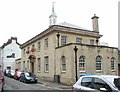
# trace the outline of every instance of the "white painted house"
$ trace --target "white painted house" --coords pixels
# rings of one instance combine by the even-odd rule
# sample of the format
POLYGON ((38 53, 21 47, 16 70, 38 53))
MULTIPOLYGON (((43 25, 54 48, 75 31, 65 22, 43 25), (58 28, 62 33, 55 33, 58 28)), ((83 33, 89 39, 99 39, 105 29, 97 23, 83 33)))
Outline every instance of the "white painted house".
POLYGON ((17 41, 17 38, 15 37, 11 37, 11 39, 7 39, 9 40, 1 46, 0 53, 1 53, 0 56, 0 61, 2 65, 3 69, 9 69, 7 68, 11 69, 15 69, 15 60, 21 57, 21 52, 20 45, 17 41))

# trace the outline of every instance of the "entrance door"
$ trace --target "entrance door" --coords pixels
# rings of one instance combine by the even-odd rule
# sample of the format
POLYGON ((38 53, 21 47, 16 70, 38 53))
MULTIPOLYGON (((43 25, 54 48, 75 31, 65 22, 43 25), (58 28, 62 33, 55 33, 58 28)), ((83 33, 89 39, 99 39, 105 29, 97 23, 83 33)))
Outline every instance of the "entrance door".
POLYGON ((33 74, 34 72, 34 63, 32 61, 31 65, 32 67, 31 66, 32 70, 31 68, 33 74))

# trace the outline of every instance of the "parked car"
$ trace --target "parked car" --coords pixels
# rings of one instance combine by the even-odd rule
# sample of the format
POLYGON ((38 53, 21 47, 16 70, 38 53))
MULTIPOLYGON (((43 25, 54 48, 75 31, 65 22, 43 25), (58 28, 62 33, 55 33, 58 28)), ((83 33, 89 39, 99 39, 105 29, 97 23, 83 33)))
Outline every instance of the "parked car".
POLYGON ((14 79, 19 80, 20 76, 22 72, 20 71, 16 71, 14 75, 14 79))
POLYGON ((0 70, 0 92, 3 92, 4 90, 5 81, 4 74, 2 70, 0 70))
POLYGON ((9 70, 7 76, 11 78, 13 78, 15 73, 15 70, 9 70))
POLYGON ((8 71, 11 69, 5 69, 4 71, 4 75, 7 76, 8 75, 8 71))
POLYGON ((26 83, 37 83, 37 79, 33 73, 29 72, 24 72, 22 73, 21 74, 19 80, 20 81, 26 83))
POLYGON ((73 85, 73 91, 75 92, 79 90, 81 90, 85 92, 87 91, 87 92, 91 91, 89 92, 93 91, 91 92, 102 92, 100 91, 109 92, 120 92, 120 77, 115 75, 91 75, 87 76, 84 76, 80 77, 78 81, 73 85))

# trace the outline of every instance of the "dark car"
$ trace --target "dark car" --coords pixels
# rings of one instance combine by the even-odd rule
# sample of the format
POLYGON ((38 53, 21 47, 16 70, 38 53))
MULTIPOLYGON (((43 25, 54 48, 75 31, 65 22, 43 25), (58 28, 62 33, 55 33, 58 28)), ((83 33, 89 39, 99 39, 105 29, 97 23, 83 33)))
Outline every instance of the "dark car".
POLYGON ((5 69, 4 71, 4 75, 7 76, 10 69, 5 69))
POLYGON ((37 79, 33 73, 29 72, 24 72, 22 73, 21 74, 19 80, 20 81, 26 83, 37 83, 37 79))
POLYGON ((19 80, 20 76, 22 72, 20 71, 16 71, 14 75, 14 79, 19 80))
POLYGON ((15 73, 15 70, 9 70, 7 76, 11 78, 13 78, 15 73))

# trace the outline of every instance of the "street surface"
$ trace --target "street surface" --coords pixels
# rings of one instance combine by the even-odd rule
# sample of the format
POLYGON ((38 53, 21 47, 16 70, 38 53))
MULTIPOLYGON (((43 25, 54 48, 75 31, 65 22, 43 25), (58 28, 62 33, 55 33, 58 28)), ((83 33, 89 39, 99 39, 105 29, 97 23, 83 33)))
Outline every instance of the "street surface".
POLYGON ((28 83, 30 84, 23 83, 17 80, 11 78, 5 77, 5 89, 3 90, 54 90, 54 88, 51 88, 43 85, 39 83, 34 84, 28 83))

